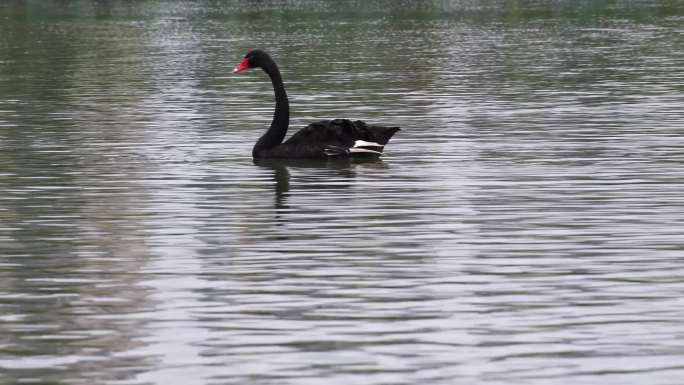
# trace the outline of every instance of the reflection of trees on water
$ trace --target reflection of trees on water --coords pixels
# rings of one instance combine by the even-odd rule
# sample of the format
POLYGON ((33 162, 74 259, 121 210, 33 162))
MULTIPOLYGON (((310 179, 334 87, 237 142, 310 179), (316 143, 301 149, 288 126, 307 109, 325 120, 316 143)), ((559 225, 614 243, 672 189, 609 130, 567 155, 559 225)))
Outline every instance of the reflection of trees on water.
MULTIPOLYGON (((145 36, 137 24, 122 22, 109 24, 90 21, 107 15, 109 2, 19 2, 0 4, 0 187, 6 200, 0 203, 0 223, 11 228, 0 233, 1 254, 7 264, 0 268, 0 292, 21 294, 26 300, 3 304, 18 322, 6 321, 0 333, 9 350, 20 347, 24 356, 33 358, 31 365, 44 363, 45 369, 32 369, 32 376, 60 383, 59 373, 70 372, 104 379, 106 375, 116 376, 116 367, 123 367, 130 378, 136 376, 135 366, 142 371, 155 365, 153 356, 130 359, 118 354, 136 349, 146 335, 146 320, 125 317, 154 307, 153 292, 144 285, 145 275, 139 273, 148 263, 150 252, 142 225, 144 205, 151 191, 131 176, 151 173, 150 162, 130 143, 143 142, 144 132, 139 117, 132 113, 146 96, 144 69, 139 58, 145 54, 145 36), (113 370, 108 373, 84 358, 94 355, 111 357, 106 365, 113 370), (62 19, 68 13, 73 21, 62 19)), ((10 378, 23 372, 8 369, 2 372, 10 378)))

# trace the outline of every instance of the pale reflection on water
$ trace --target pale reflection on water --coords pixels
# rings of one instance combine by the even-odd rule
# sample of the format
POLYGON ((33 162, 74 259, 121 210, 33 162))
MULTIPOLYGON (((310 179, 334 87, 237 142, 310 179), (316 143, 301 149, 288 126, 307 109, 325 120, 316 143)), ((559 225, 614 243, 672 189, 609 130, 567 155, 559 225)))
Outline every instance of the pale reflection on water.
POLYGON ((0 5, 0 86, 0 383, 223 384, 457 384, 679 384, 684 373, 684 269, 682 261, 684 226, 682 112, 682 9, 640 1, 549 4, 531 1, 512 8, 503 2, 380 2, 349 7, 330 2, 174 3, 82 2, 69 6, 58 3, 0 5), (281 65, 291 99, 294 127, 319 118, 348 117, 401 126, 380 162, 252 161, 251 148, 272 115, 272 90, 262 72, 231 76, 231 67, 253 46, 269 49, 281 65))

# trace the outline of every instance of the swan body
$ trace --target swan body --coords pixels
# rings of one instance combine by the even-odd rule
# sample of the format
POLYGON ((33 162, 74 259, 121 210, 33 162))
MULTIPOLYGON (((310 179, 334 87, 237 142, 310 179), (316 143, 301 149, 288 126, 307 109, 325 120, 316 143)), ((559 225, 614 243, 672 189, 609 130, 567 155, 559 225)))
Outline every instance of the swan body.
POLYGON ((232 71, 239 72, 251 68, 260 68, 269 75, 274 89, 276 104, 273 119, 270 127, 254 146, 252 154, 254 158, 322 158, 377 157, 382 155, 384 147, 399 128, 370 125, 360 120, 354 121, 343 119, 326 120, 312 123, 302 129, 283 142, 289 125, 289 103, 280 72, 276 64, 266 52, 259 50, 251 50, 232 71))

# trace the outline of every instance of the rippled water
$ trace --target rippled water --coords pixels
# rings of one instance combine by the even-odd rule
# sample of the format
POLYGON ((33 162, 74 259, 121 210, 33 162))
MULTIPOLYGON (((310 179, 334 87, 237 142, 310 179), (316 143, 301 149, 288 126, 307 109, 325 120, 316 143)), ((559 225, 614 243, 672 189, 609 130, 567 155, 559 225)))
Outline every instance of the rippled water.
POLYGON ((684 375, 684 138, 684 8, 676 2, 620 1, 571 2, 427 1, 329 2, 315 1, 209 2, 3 2, 0 14, 0 383, 54 384, 680 384, 684 375), (256 46, 271 51, 281 66, 291 99, 295 128, 317 119, 345 117, 401 126, 380 162, 253 162, 250 148, 271 119, 272 90, 263 72, 229 73, 246 51, 256 46))

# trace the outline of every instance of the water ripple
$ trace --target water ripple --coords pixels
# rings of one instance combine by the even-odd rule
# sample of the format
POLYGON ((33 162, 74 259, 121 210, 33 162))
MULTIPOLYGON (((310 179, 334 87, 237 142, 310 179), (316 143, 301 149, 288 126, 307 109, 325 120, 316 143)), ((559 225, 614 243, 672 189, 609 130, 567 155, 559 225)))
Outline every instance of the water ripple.
POLYGON ((195 4, 179 1, 167 5, 104 3, 44 8, 1 5, 0 48, 0 307, 0 368, 9 382, 93 384, 208 383, 309 384, 332 383, 387 384, 562 384, 677 384, 682 376, 684 272, 681 262, 683 229, 681 104, 681 18, 676 8, 639 1, 583 4, 530 2, 516 7, 460 2, 380 2, 351 8, 330 2, 279 2, 195 4), (315 119, 346 117, 402 126, 379 162, 253 162, 250 149, 272 116, 272 91, 266 77, 256 70, 234 77, 229 70, 247 49, 269 48, 282 66, 292 104, 292 126, 300 127, 315 119))

